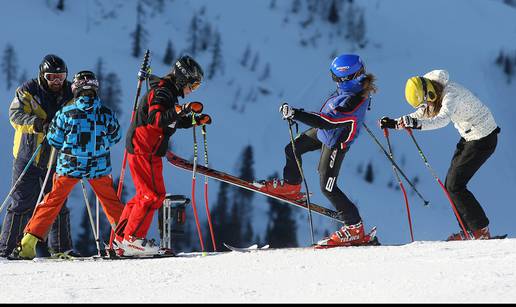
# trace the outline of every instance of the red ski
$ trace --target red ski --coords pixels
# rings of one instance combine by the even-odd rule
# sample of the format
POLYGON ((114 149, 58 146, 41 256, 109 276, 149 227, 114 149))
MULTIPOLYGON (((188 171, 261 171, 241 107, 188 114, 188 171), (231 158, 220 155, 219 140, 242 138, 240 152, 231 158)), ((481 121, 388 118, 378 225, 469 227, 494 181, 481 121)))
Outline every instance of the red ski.
MULTIPOLYGON (((261 189, 262 185, 260 183, 250 182, 223 172, 219 171, 200 165, 196 165, 196 172, 213 179, 227 183, 236 186, 271 197, 291 205, 303 208, 307 210, 308 208, 305 200, 293 200, 283 196, 271 194, 261 189)), ((194 167, 192 163, 176 155, 169 150, 166 155, 168 161, 173 165, 181 169, 188 171, 192 171, 194 167)), ((344 222, 339 219, 336 211, 324 207, 310 202, 310 210, 316 213, 342 223, 344 222)))

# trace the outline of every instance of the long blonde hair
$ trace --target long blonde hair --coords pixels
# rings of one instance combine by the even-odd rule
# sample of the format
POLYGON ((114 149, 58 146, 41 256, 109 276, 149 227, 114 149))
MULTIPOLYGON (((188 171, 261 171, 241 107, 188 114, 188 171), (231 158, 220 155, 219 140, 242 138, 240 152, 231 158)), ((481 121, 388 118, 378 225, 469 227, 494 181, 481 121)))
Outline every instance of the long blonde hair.
POLYGON ((442 103, 444 86, 440 83, 436 81, 428 80, 426 81, 431 82, 431 83, 436 93, 436 100, 431 102, 429 101, 427 105, 424 110, 423 115, 428 118, 430 118, 434 117, 439 113, 442 106, 442 103))

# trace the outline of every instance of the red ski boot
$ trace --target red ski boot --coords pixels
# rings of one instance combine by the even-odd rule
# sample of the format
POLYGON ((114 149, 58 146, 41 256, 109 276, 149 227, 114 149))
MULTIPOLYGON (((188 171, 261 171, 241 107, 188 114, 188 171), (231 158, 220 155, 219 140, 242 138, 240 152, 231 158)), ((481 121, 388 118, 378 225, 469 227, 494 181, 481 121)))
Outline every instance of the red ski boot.
MULTIPOLYGON (((489 239, 491 238, 489 230, 487 226, 486 227, 473 231, 468 231, 468 233, 469 239, 474 240, 484 240, 489 239)), ((452 235, 448 237, 446 241, 468 240, 468 237, 466 237, 463 231, 458 232, 460 233, 452 234, 452 235)))
POLYGON ((300 192, 301 190, 301 184, 297 184, 293 185, 288 183, 283 180, 279 180, 275 178, 275 179, 264 181, 260 183, 264 187, 260 188, 265 192, 275 195, 283 196, 295 200, 301 200, 305 198, 305 194, 300 192))
POLYGON ((363 223, 360 221, 359 223, 352 225, 345 225, 335 232, 329 237, 325 238, 321 240, 317 243, 316 248, 327 248, 343 246, 354 246, 369 245, 372 241, 374 239, 376 230, 374 228, 370 233, 366 235, 364 229, 363 223))

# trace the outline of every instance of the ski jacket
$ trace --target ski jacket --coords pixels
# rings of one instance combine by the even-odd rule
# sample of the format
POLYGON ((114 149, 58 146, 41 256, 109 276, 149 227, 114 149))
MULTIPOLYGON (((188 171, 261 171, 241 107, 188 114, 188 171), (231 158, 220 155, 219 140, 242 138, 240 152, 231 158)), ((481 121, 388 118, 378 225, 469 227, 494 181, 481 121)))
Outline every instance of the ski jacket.
POLYGON ((50 145, 60 150, 58 158, 56 171, 58 174, 76 178, 86 178, 91 179, 109 175, 111 171, 110 148, 121 140, 120 126, 114 113, 108 108, 102 105, 99 98, 94 99, 91 104, 88 97, 81 96, 76 99, 72 105, 65 107, 57 113, 50 126, 47 138, 50 145))
POLYGON ((362 97, 362 88, 356 88, 358 92, 346 91, 339 88, 324 103, 319 113, 309 112, 305 112, 302 110, 295 110, 294 115, 294 119, 298 120, 310 126, 318 129, 317 134, 318 139, 329 148, 334 148, 339 146, 343 149, 352 144, 358 135, 361 125, 364 120, 366 111, 370 102, 370 97, 366 98, 362 97))
POLYGON ((64 106, 73 102, 73 96, 70 82, 66 81, 61 92, 55 93, 46 89, 39 83, 37 79, 33 79, 26 82, 16 89, 15 96, 11 103, 9 110, 9 117, 11 125, 15 128, 15 132, 13 146, 13 155, 15 159, 22 161, 29 161, 38 146, 43 142, 43 144, 33 163, 36 167, 46 168, 50 154, 50 147, 46 141, 44 143, 45 135, 34 131, 34 122, 38 117, 50 122, 53 118, 58 110, 64 106))
POLYGON ((445 127, 451 120, 461 136, 467 141, 478 140, 488 135, 496 129, 497 125, 491 112, 475 95, 461 85, 449 80, 449 73, 444 70, 434 70, 424 75, 425 78, 438 82, 444 86, 442 101, 442 106, 439 112, 435 117, 429 118, 425 117, 424 112, 424 108, 420 108, 415 112, 408 115, 421 121, 421 130, 430 130, 445 127))
POLYGON ((126 148, 129 153, 134 154, 143 155, 164 156, 168 148, 168 143, 170 138, 177 128, 188 128, 192 127, 192 118, 179 115, 176 111, 176 105, 178 105, 178 97, 180 94, 173 83, 170 79, 162 79, 155 76, 151 76, 149 81, 150 89, 139 101, 134 120, 129 128, 126 138, 126 148))

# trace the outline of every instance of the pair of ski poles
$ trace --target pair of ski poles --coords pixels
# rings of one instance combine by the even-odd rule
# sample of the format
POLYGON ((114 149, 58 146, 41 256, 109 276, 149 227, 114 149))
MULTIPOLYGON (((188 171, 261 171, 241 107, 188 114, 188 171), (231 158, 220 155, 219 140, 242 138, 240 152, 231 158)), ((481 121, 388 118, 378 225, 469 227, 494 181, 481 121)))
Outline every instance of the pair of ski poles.
MULTIPOLYGON (((193 159, 192 180, 192 206, 194 214, 197 230, 199 237, 200 244, 202 252, 205 252, 204 242, 197 211, 196 204, 196 199, 195 195, 196 187, 196 173, 197 163, 198 149, 196 133, 196 125, 195 114, 192 114, 193 136, 194 155, 193 159)), ((204 190, 205 206, 210 232, 214 252, 218 251, 217 250, 216 245, 209 207, 208 202, 208 177, 204 176, 205 179, 204 184, 204 190)), ((208 167, 208 153, 207 136, 206 125, 201 125, 201 131, 203 136, 204 150, 204 157, 205 167, 208 167)))
MULTIPOLYGON (((364 122, 363 126, 376 143, 382 150, 392 164, 394 172, 404 196, 406 206, 412 242, 414 241, 410 211, 406 191, 400 178, 399 177, 398 172, 402 175, 416 193, 424 202, 424 206, 428 206, 429 202, 423 198, 412 182, 410 181, 399 167, 394 160, 388 131, 385 127, 384 131, 384 135, 388 141, 389 154, 367 126, 364 122)), ((404 128, 417 148, 419 153, 425 164, 425 165, 444 192, 448 199, 455 215, 466 237, 469 239, 470 237, 458 212, 454 203, 444 185, 430 165, 420 146, 414 137, 412 129, 408 128, 404 128)))

